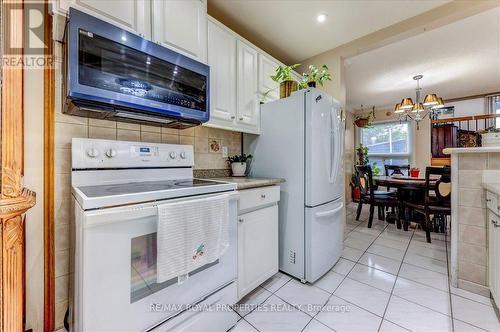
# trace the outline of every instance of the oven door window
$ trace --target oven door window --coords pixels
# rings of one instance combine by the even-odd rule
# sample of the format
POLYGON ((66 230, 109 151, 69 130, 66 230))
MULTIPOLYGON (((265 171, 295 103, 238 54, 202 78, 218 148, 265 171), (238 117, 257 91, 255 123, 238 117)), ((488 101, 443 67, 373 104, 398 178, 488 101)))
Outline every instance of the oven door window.
POLYGON ((160 59, 92 33, 79 29, 78 79, 79 84, 162 103, 175 105, 198 111, 206 112, 207 84, 207 77, 167 61, 160 59))
MULTIPOLYGON (((178 279, 174 278, 161 283, 156 283, 157 273, 157 250, 156 233, 152 233, 136 237, 131 239, 131 274, 130 303, 133 303, 152 294, 170 286, 178 283, 178 279)), ((217 261, 204 265, 188 274, 192 276, 219 263, 219 260, 215 260, 217 261)))

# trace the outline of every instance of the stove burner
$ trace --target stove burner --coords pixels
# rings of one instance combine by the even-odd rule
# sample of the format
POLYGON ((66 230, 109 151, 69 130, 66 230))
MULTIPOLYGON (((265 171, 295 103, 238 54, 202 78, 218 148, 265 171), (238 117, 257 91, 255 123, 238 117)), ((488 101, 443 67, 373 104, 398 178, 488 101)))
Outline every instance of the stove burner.
POLYGON ((142 192, 147 192, 165 190, 173 188, 173 184, 165 183, 149 182, 147 183, 141 183, 127 184, 110 186, 110 187, 106 189, 107 192, 120 194, 125 191, 142 192))
POLYGON ((182 187, 198 187, 203 186, 214 185, 219 184, 219 183, 212 181, 196 179, 184 180, 175 182, 175 186, 182 187))
POLYGON ((168 190, 174 190, 178 189, 198 187, 221 184, 217 182, 195 179, 188 179, 184 180, 153 181, 105 185, 83 186, 78 188, 88 197, 97 197, 112 196, 128 194, 132 194, 168 190))

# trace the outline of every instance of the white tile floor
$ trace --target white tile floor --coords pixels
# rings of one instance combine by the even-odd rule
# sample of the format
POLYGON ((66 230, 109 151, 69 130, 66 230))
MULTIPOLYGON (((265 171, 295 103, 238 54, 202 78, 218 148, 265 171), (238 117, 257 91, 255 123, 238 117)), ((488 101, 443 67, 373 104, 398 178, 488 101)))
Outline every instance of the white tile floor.
POLYGON ((245 298, 240 304, 247 305, 237 311, 241 319, 232 331, 292 332, 353 331, 361 332, 384 331, 500 331, 500 324, 489 299, 463 290, 449 287, 447 256, 449 243, 443 234, 432 234, 432 244, 426 243, 424 233, 420 230, 403 231, 375 219, 372 229, 367 228, 368 211, 363 210, 359 223, 355 221, 354 210, 356 205, 349 205, 342 257, 334 268, 313 285, 302 283, 282 273, 278 273, 245 298))

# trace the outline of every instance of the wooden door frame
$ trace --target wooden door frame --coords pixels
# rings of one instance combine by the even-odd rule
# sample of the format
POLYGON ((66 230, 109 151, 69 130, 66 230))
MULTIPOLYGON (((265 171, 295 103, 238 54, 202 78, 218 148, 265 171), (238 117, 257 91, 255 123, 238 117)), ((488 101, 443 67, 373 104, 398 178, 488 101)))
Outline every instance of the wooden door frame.
POLYGON ((45 4, 44 9, 44 41, 46 45, 45 54, 46 60, 44 70, 44 185, 44 251, 44 332, 53 332, 55 328, 55 229, 54 222, 55 218, 54 207, 54 125, 55 111, 54 107, 55 93, 55 89, 54 85, 55 77, 53 62, 54 57, 52 31, 52 17, 49 11, 49 0, 44 0, 45 4))
POLYGON ((36 197, 34 193, 22 187, 22 180, 24 157, 23 147, 24 143, 24 106, 23 102, 24 84, 24 62, 25 50, 23 46, 24 38, 24 0, 10 0, 1 2, 2 10, 2 69, 1 101, 0 116, 1 154, 0 165, 1 169, 0 196, 0 331, 23 331, 25 314, 25 250, 24 213, 35 204, 36 197))

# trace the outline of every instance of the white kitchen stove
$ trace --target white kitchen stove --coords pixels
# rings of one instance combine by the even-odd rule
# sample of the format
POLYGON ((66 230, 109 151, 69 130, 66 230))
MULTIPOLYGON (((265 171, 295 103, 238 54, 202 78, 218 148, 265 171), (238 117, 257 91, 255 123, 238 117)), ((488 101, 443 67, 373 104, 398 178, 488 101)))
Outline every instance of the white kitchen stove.
POLYGON ((74 331, 197 331, 225 331, 235 324, 237 316, 234 312, 213 310, 218 306, 236 303, 237 247, 237 194, 235 184, 193 178, 194 147, 187 145, 161 144, 73 138, 72 144, 72 188, 74 212, 73 246, 75 250, 72 263, 75 272, 72 287, 71 321, 74 331), (157 205, 184 200, 193 200, 215 195, 227 195, 229 199, 230 223, 229 232, 229 249, 216 261, 191 272, 188 279, 180 284, 177 279, 156 283, 156 245, 157 205), (189 307, 200 305, 208 310, 190 310, 189 307))

